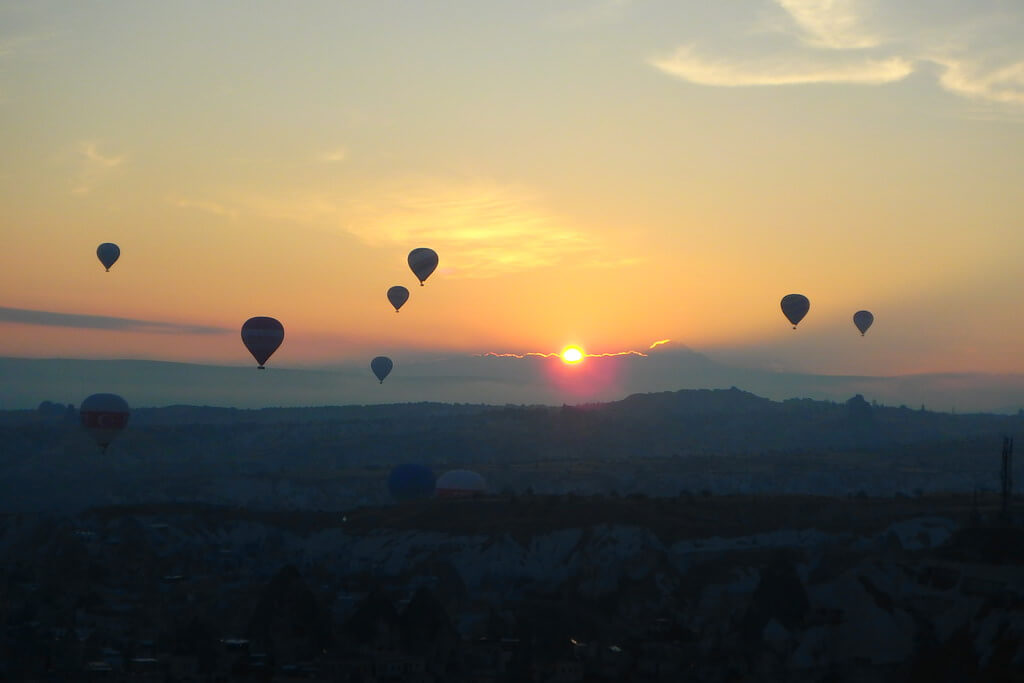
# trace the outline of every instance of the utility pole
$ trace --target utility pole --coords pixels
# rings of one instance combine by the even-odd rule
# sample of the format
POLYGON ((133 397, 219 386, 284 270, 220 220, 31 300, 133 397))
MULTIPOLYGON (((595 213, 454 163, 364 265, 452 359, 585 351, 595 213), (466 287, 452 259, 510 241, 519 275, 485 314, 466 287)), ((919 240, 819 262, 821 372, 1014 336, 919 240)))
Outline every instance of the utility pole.
POLYGON ((1002 519, 1006 522, 1010 522, 1010 503, 1012 496, 1012 470, 1013 438, 1008 436, 1004 436, 1002 451, 1001 492, 1002 496, 1001 515, 1002 519))
POLYGON ((978 501, 978 488, 975 486, 973 493, 971 510, 969 523, 971 527, 977 528, 981 526, 981 518, 978 501))

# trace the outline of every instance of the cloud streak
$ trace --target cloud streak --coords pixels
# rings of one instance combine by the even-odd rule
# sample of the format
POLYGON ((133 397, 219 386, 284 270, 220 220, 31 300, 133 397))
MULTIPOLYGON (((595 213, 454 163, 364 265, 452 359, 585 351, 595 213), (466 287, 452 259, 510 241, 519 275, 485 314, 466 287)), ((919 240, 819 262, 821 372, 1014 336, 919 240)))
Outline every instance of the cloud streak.
POLYGON ((379 245, 429 243, 451 255, 449 263, 455 264, 454 276, 484 277, 555 265, 568 258, 597 250, 591 239, 542 207, 538 197, 526 190, 484 182, 454 184, 427 182, 382 197, 366 205, 354 207, 350 230, 369 244, 379 245))
POLYGON ((487 181, 460 181, 415 178, 366 192, 352 198, 339 198, 328 192, 297 191, 287 194, 251 196, 240 202, 245 212, 268 219, 308 225, 333 231, 345 230, 371 247, 404 248, 426 244, 444 253, 442 266, 450 277, 484 278, 562 264, 571 258, 586 266, 601 253, 594 238, 571 226, 568 221, 545 208, 540 197, 529 190, 487 181))
POLYGON ((898 82, 930 64, 937 65, 937 85, 953 95, 999 106, 1024 106, 1024 38, 1019 27, 1024 24, 1024 4, 980 0, 976 3, 923 5, 907 0, 771 0, 774 14, 736 13, 727 20, 724 36, 701 37, 646 59, 649 65, 668 75, 698 85, 720 87, 789 86, 832 83, 867 86, 898 82), (783 35, 783 42, 763 39, 765 33, 783 35))
POLYGON ((181 199, 170 200, 173 205, 179 208, 195 210, 215 215, 236 219, 238 215, 237 209, 227 207, 219 203, 211 201, 181 199))
MULTIPOLYGON (((506 352, 486 352, 479 354, 475 354, 475 357, 490 358, 513 358, 517 359, 534 358, 561 358, 564 352, 526 352, 522 353, 506 352)), ((585 352, 582 354, 584 358, 601 358, 627 356, 648 357, 649 354, 636 350, 631 349, 622 351, 595 353, 589 353, 585 352)), ((670 339, 663 339, 652 342, 648 349, 650 350, 667 343, 671 341, 670 339)))
POLYGON ((328 150, 321 153, 317 156, 318 160, 324 163, 338 163, 347 159, 347 150, 343 147, 339 147, 334 149, 328 150))
POLYGON ((88 140, 77 143, 77 151, 81 166, 78 183, 72 189, 72 194, 83 195, 90 193, 99 182, 108 174, 125 163, 126 159, 124 155, 111 155, 102 153, 98 142, 88 140))
POLYGON ((863 25, 863 2, 859 0, 776 0, 777 4, 786 11, 803 32, 801 40, 810 46, 834 49, 860 49, 874 47, 880 44, 880 38, 865 31, 863 25))
POLYGON ((781 58, 740 60, 712 59, 698 55, 693 45, 678 47, 670 56, 652 59, 651 64, 665 73, 695 84, 726 87, 796 85, 822 83, 881 84, 897 81, 907 77, 914 71, 913 63, 902 58, 834 60, 812 59, 800 56, 781 58))
POLYGON ((103 168, 112 168, 120 165, 125 161, 125 156, 111 156, 105 155, 100 152, 98 143, 93 141, 84 141, 79 144, 79 152, 88 162, 103 168))
POLYGON ((977 64, 951 58, 937 58, 932 61, 944 68, 939 82, 947 90, 966 97, 1002 103, 1008 103, 1024 105, 1024 59, 999 67, 987 69, 977 64))
POLYGON ((4 307, 0 307, 0 323, 10 323, 45 326, 143 333, 174 334, 199 334, 203 335, 227 333, 234 330, 209 326, 193 325, 94 315, 65 313, 4 307))

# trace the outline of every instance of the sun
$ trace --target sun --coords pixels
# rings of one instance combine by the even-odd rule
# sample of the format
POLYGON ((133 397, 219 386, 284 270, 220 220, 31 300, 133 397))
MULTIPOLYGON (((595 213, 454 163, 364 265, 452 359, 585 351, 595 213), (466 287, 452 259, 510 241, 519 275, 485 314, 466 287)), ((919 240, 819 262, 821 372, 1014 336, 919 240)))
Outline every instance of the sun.
POLYGON ((571 344, 563 349, 560 356, 562 361, 567 364, 575 364, 579 363, 584 359, 585 355, 583 351, 580 347, 571 344))

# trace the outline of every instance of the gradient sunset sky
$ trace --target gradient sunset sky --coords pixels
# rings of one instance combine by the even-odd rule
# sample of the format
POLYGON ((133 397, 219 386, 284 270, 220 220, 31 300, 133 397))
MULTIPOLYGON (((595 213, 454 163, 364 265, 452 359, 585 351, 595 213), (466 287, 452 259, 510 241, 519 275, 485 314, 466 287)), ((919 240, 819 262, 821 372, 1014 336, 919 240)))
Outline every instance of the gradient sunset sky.
POLYGON ((1024 2, 986 0, 591 0, 494 2, 0 2, 0 205, 5 247, 0 256, 0 355, 20 357, 137 358, 247 365, 237 329, 251 315, 281 319, 287 338, 270 365, 305 367, 407 353, 549 353, 576 342, 592 353, 640 350, 663 338, 732 363, 807 372, 887 375, 941 371, 1024 372, 1024 317, 1020 309, 1024 215, 1024 2), (410 248, 434 247, 441 265, 421 289, 404 261, 410 248), (794 333, 781 314, 778 299, 793 291, 809 296, 812 310, 794 333), (94 255, 99 242, 119 243, 122 259, 106 274, 94 255), (406 285, 413 296, 397 316, 384 298, 388 286, 406 285), (850 319, 859 308, 873 311, 876 325, 861 339, 850 319))

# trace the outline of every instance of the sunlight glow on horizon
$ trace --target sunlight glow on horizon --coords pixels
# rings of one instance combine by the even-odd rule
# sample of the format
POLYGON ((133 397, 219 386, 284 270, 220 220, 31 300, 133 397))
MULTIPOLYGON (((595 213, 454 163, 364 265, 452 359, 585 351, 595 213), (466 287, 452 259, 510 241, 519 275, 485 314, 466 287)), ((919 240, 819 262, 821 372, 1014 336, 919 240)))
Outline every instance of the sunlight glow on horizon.
POLYGON ((569 364, 579 364, 586 356, 582 349, 579 346, 571 345, 564 348, 561 353, 561 358, 564 363, 569 364))

